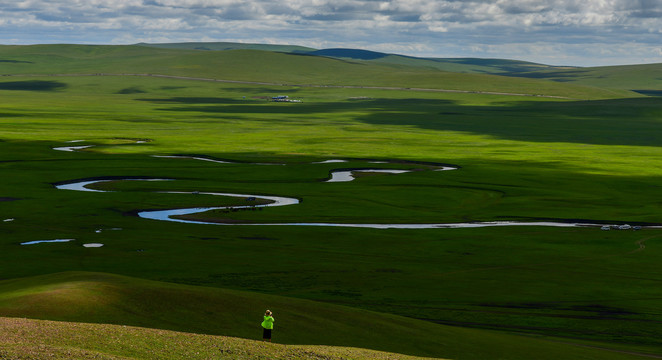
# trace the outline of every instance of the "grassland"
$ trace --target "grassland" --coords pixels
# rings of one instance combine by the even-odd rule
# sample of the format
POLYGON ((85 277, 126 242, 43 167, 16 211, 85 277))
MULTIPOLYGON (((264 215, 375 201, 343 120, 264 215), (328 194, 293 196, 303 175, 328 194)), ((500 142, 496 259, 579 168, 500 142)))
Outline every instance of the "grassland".
POLYGON ((150 74, 283 84, 368 87, 375 86, 457 90, 468 91, 519 93, 534 95, 557 96, 579 99, 614 98, 635 95, 626 91, 564 84, 534 79, 521 79, 479 74, 461 74, 405 65, 372 63, 364 61, 351 61, 278 52, 249 50, 215 51, 203 51, 133 46, 34 45, 30 46, 1 46, 4 74, 21 75, 84 74, 150 74))
POLYGON ((185 360, 202 359, 291 359, 296 360, 319 359, 354 359, 411 360, 424 358, 354 348, 322 346, 300 346, 273 344, 236 338, 185 333, 133 327, 29 320, 3 317, 0 321, 2 325, 2 336, 0 340, 0 357, 10 359, 80 359, 181 359, 185 360))
MULTIPOLYGON (((317 346, 285 346, 258 343, 262 331, 256 323, 254 310, 269 306, 278 314, 274 340, 282 344, 338 344, 347 347, 380 349, 394 352, 416 354, 434 353, 441 346, 451 358, 489 358, 500 356, 527 358, 532 350, 543 352, 538 359, 557 359, 560 354, 568 354, 577 359, 626 359, 634 357, 586 343, 563 343, 557 339, 510 335, 492 331, 455 328, 402 317, 296 299, 215 288, 163 283, 100 273, 68 272, 28 278, 14 279, 0 283, 3 295, 0 301, 3 315, 53 319, 75 323, 71 324, 2 319, 0 349, 14 342, 11 348, 39 348, 38 343, 51 349, 71 348, 141 358, 175 359, 190 356, 194 358, 277 358, 291 356, 304 359, 327 356, 332 359, 353 358, 379 358, 378 354, 357 349, 324 348, 317 346), (173 330, 169 331, 144 330, 125 327, 128 325, 173 330), (223 334, 232 334, 251 341, 226 338, 223 334), (126 325, 110 326, 106 323, 126 325), (83 324, 92 322, 102 325, 83 324)), ((409 358, 395 353, 390 355, 382 354, 384 358, 409 358)))
POLYGON ((160 48, 173 49, 200 50, 211 50, 215 51, 234 50, 252 50, 271 51, 291 53, 296 52, 303 53, 316 50, 315 49, 301 46, 291 45, 278 45, 254 43, 213 42, 186 42, 182 43, 142 43, 136 45, 160 48))
MULTIPOLYGON (((444 72, 470 74, 489 74, 510 77, 551 80, 556 82, 569 83, 606 89, 633 90, 647 95, 660 96, 662 85, 660 75, 662 68, 661 64, 648 64, 593 67, 556 66, 506 59, 450 58, 422 58, 354 49, 329 49, 319 50, 295 46, 214 42, 208 43, 143 44, 138 45, 165 49, 212 50, 254 50, 273 51, 304 55, 320 56, 344 60, 350 63, 389 66, 401 70, 405 69, 423 71, 435 70, 444 72)), ((404 83, 409 83, 413 79, 409 79, 404 83)), ((565 96, 571 96, 568 91, 565 96)))
POLYGON ((662 90, 662 85, 660 81, 662 73, 662 66, 659 64, 643 64, 638 65, 613 66, 582 68, 534 69, 530 71, 516 72, 511 73, 510 75, 530 78, 545 79, 561 82, 606 88, 635 90, 642 93, 659 97, 662 90))
MULTIPOLYGON (((0 82, 0 200, 0 227, 1 288, 0 314, 58 320, 112 323, 251 338, 246 329, 254 307, 258 315, 281 295, 280 321, 326 311, 328 303, 381 313, 382 321, 395 315, 409 317, 411 333, 401 335, 398 349, 388 337, 365 341, 368 325, 342 330, 357 317, 348 312, 338 316, 338 329, 325 338, 298 323, 285 342, 353 346, 442 358, 530 358, 531 350, 559 358, 582 358, 558 342, 543 343, 504 333, 528 333, 636 353, 659 354, 660 312, 659 230, 601 232, 595 228, 511 228, 395 230, 269 226, 223 226, 167 223, 136 218, 135 210, 237 204, 245 201, 198 195, 154 193, 158 191, 210 191, 289 196, 303 200, 296 206, 202 215, 233 223, 330 222, 361 223, 430 223, 501 220, 580 219, 595 223, 658 224, 662 151, 656 135, 662 113, 660 99, 624 91, 543 81, 442 73, 438 71, 309 57, 246 51, 221 52, 125 47, 3 47, 2 73, 11 74, 0 82), (142 319, 132 318, 147 306, 135 299, 104 305, 104 314, 91 311, 79 317, 61 317, 40 307, 16 305, 39 303, 62 291, 61 275, 20 281, 14 279, 64 272, 103 272, 162 282, 149 297, 157 310, 181 309, 167 322, 148 310, 142 319), (246 313, 223 331, 202 321, 218 300, 210 296, 196 306, 163 302, 163 292, 180 293, 183 285, 199 285, 204 293, 249 291, 240 302, 246 313), (109 193, 86 193, 54 189, 54 183, 79 179, 110 176, 171 178, 169 182, 113 182, 102 185, 109 193), (143 73, 254 81, 339 85, 394 86, 401 90, 237 84, 142 76, 125 76, 110 74, 143 73), (373 167, 419 169, 407 174, 366 176, 349 183, 323 183, 332 169, 373 167), (409 163, 372 164, 366 159, 423 161, 459 165, 461 170, 442 172, 409 163), (194 154, 236 161, 233 165, 151 155, 194 154), (580 100, 480 93, 495 90, 569 96, 580 100), (448 93, 404 90, 405 87, 468 88, 475 93, 448 93), (73 237, 73 242, 22 246, 20 242, 73 237), (80 152, 53 151, 53 146, 96 145, 80 152), (285 94, 303 103, 272 103, 264 98, 285 94), (287 309, 305 300, 316 302, 288 317, 287 309), (18 294, 36 294, 40 302, 23 302, 18 294), (347 159, 348 163, 313 164, 327 159, 347 159), (105 243, 103 248, 82 248, 88 242, 105 243), (107 74, 103 76, 61 76, 67 74, 107 74), (481 354, 469 349, 480 342, 481 354)), ((115 294, 148 287, 136 279, 113 284, 115 294)), ((635 355, 582 354, 597 358, 635 355)))

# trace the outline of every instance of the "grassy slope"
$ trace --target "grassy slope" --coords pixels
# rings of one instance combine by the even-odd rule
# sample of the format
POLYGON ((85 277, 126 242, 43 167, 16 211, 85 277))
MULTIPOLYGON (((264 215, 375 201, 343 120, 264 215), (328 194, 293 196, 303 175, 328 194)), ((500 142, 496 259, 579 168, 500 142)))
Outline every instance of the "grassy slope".
POLYGON ((627 65, 617 66, 578 68, 580 67, 557 67, 531 63, 503 60, 477 59, 440 59, 434 60, 411 58, 391 55, 373 61, 394 64, 400 64, 409 66, 433 68, 451 72, 489 74, 532 79, 551 80, 562 83, 581 85, 605 89, 624 90, 662 90, 662 64, 627 65))
MULTIPOLYGON (((552 66, 515 60, 497 59, 455 58, 420 58, 404 56, 393 54, 371 53, 371 62, 394 65, 403 65, 408 67, 433 69, 450 72, 500 75, 511 77, 552 80, 559 82, 577 84, 606 89, 637 90, 657 90, 658 96, 662 88, 662 64, 628 65, 584 68, 574 67, 552 66)), ((357 52, 356 59, 361 59, 361 52, 349 49, 341 49, 335 52, 331 49, 322 51, 321 54, 328 56, 348 59, 352 59, 353 52, 357 52)))
POLYGON ((47 359, 76 359, 80 360, 93 359, 143 359, 147 360, 158 359, 168 360, 173 359, 191 360, 200 359, 286 359, 298 360, 319 359, 395 360, 400 359, 405 360, 424 359, 417 357, 353 348, 322 346, 304 346, 286 345, 229 337, 204 335, 134 327, 110 325, 44 321, 10 318, 0 318, 0 358, 17 360, 26 359, 34 360, 47 359))
POLYGON ((184 43, 142 43, 136 45, 160 48, 178 49, 199 50, 235 50, 240 49, 259 50, 285 52, 304 52, 313 51, 316 49, 301 46, 291 45, 282 45, 260 44, 244 43, 222 42, 186 42, 184 43))
POLYGON ((107 274, 70 272, 31 278, 3 281, 0 285, 0 313, 5 316, 22 316, 36 318, 71 321, 121 324, 211 334, 226 335, 257 339, 261 337, 260 325, 263 309, 270 308, 276 313, 277 325, 274 339, 281 343, 328 344, 393 350, 398 352, 429 355, 438 352, 438 339, 447 335, 450 330, 424 322, 302 300, 213 288, 196 287, 156 282, 107 274), (407 339, 407 341, 389 343, 383 340, 388 336, 407 339))
POLYGON ((143 46, 174 49, 203 50, 232 50, 243 49, 288 52, 353 60, 374 60, 379 63, 394 64, 433 69, 452 72, 471 73, 480 73, 498 75, 549 69, 559 69, 560 67, 515 60, 470 58, 426 58, 398 55, 358 49, 345 49, 347 48, 318 50, 301 46, 287 45, 253 44, 221 42, 202 42, 200 43, 179 43, 137 44, 143 46))
POLYGON ((462 58, 417 58, 395 55, 391 55, 375 60, 379 62, 399 64, 410 66, 416 66, 433 68, 444 71, 467 73, 487 74, 498 75, 508 75, 514 73, 553 68, 552 66, 521 61, 500 59, 484 59, 462 58))
POLYGON ((531 78, 546 79, 566 83, 600 87, 605 88, 629 90, 662 90, 662 64, 646 64, 642 65, 632 65, 582 68, 558 69, 552 69, 520 73, 515 73, 512 75, 531 78))
POLYGON ((402 65, 384 65, 367 61, 347 61, 328 58, 251 50, 217 51, 202 51, 152 48, 141 46, 36 45, 32 46, 2 46, 3 61, 21 61, 16 63, 5 63, 0 74, 105 73, 143 73, 275 83, 368 86, 388 86, 475 91, 509 92, 588 99, 593 98, 613 98, 633 95, 623 91, 609 90, 522 78, 512 78, 489 75, 462 74, 402 65))
MULTIPOLYGON (((635 357, 601 349, 579 347, 538 338, 503 335, 493 332, 438 326, 425 322, 320 303, 253 293, 161 283, 107 274, 67 272, 58 274, 0 282, 0 312, 3 316, 44 318, 71 321, 140 325, 147 324, 157 328, 231 335, 259 339, 260 312, 267 306, 274 310, 277 321, 274 336, 275 342, 291 344, 301 343, 364 347, 421 355, 432 355, 460 359, 478 359, 495 358, 528 359, 533 351, 538 359, 557 359, 561 356, 576 359, 626 359, 635 357)), ((313 358, 324 355, 330 358, 381 358, 375 354, 361 350, 315 347, 266 345, 243 340, 122 327, 0 319, 1 327, 0 355, 8 351, 14 354, 25 355, 35 351, 45 354, 60 353, 64 350, 141 358, 206 358, 225 354, 230 357, 240 354, 246 358, 313 358)), ((382 358, 408 358, 381 354, 382 358)))
POLYGON ((229 43, 183 43, 181 44, 145 44, 154 47, 177 49, 193 49, 204 48, 208 50, 229 50, 244 49, 289 52, 311 52, 317 55, 332 57, 354 61, 361 60, 365 55, 371 58, 365 63, 439 70, 444 72, 486 74, 550 80, 561 82, 572 83, 607 89, 636 90, 662 90, 662 83, 660 74, 662 70, 662 64, 628 65, 584 68, 574 67, 552 66, 522 61, 502 59, 456 58, 421 58, 351 49, 329 49, 318 51, 308 48, 294 46, 229 43))

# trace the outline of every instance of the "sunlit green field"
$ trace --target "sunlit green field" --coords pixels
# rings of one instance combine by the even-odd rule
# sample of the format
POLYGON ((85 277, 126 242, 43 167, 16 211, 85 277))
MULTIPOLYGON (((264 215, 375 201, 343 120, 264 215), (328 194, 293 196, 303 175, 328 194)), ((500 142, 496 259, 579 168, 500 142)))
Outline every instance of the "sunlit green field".
MULTIPOLYGON (((515 227, 411 230, 320 227, 182 224, 136 218, 137 210, 244 204, 246 200, 204 195, 156 193, 160 191, 194 191, 286 196, 300 199, 300 204, 252 211, 217 211, 196 216, 229 224, 296 222, 378 224, 451 223, 481 221, 574 221, 610 224, 650 225, 660 223, 662 155, 658 136, 662 99, 649 97, 604 98, 608 90, 583 90, 582 100, 472 93, 236 84, 140 76, 14 76, 0 79, 0 221, 0 245, 1 278, 6 279, 68 271, 96 271, 183 284, 248 291, 338 304, 442 324, 561 337, 574 341, 598 341, 607 347, 659 353, 661 304, 659 291, 662 230, 602 231, 597 228, 515 227), (175 179, 161 182, 118 181, 95 185, 107 193, 57 190, 53 183, 100 177, 146 177, 175 179), (345 183, 324 183, 335 168, 378 168, 416 170, 405 174, 369 174, 345 183), (198 155, 237 162, 225 165, 201 160, 157 158, 151 155, 198 155), (52 239, 76 239, 66 243, 18 245, 22 242, 52 239), (302 103, 274 103, 266 99, 285 94, 302 103), (55 151, 54 147, 95 145, 76 152, 55 151), (434 171, 434 163, 458 166, 458 170, 434 171), (104 243, 102 248, 83 248, 83 243, 104 243), (341 158, 347 163, 314 163, 341 158)), ((450 356, 442 347, 414 355, 450 356)), ((563 84, 553 83, 549 88, 562 89, 563 84)))

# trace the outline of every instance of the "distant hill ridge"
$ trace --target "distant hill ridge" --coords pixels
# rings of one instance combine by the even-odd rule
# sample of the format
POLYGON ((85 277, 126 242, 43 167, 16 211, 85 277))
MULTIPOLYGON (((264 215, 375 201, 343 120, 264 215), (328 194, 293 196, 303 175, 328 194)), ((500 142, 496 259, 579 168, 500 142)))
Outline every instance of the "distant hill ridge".
POLYGON ((462 58, 435 58, 419 57, 360 49, 348 48, 339 48, 317 49, 293 45, 283 45, 225 42, 191 42, 189 43, 140 43, 135 45, 161 48, 218 51, 231 50, 254 50, 273 51, 343 59, 366 60, 381 60, 381 62, 433 67, 442 70, 451 69, 448 71, 461 70, 458 72, 470 72, 494 74, 508 71, 519 72, 543 68, 557 68, 553 66, 522 61, 502 59, 462 58))
POLYGON ((418 57, 359 49, 342 48, 316 49, 292 45, 252 44, 225 42, 195 42, 191 43, 137 44, 143 46, 177 49, 202 50, 262 50, 324 57, 398 66, 404 66, 460 73, 497 75, 501 76, 548 80, 604 88, 634 91, 647 96, 659 96, 662 89, 662 63, 654 64, 630 65, 599 67, 556 66, 517 60, 480 58, 434 58, 418 57))
POLYGON ((301 46, 293 45, 262 44, 248 43, 219 42, 184 42, 180 43, 139 43, 135 45, 160 48, 175 49, 203 50, 210 51, 237 50, 247 50, 280 51, 281 52, 306 52, 315 51, 316 49, 301 46))
POLYGON ((390 54, 379 52, 372 51, 368 50, 354 49, 342 48, 333 48, 327 49, 313 51, 306 53, 312 55, 333 57, 344 58, 348 58, 366 60, 373 60, 383 58, 389 56, 390 54))
POLYGON ((640 97, 655 95, 662 89, 662 64, 608 68, 575 68, 559 67, 502 59, 429 59, 353 49, 337 49, 317 50, 286 45, 217 43, 177 43, 173 44, 101 45, 50 44, 46 45, 1 45, 0 61, 3 65, 0 74, 5 76, 64 75, 77 76, 95 74, 118 76, 149 74, 215 81, 236 81, 287 86, 311 86, 368 87, 399 90, 460 92, 512 96, 545 97, 580 100, 640 97))

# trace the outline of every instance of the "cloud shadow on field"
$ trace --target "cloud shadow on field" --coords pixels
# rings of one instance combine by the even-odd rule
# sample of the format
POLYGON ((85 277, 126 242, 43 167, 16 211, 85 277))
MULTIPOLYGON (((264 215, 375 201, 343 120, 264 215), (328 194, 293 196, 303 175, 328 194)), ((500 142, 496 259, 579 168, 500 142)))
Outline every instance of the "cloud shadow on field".
POLYGON ((464 105, 451 100, 421 99, 387 99, 381 98, 331 102, 306 102, 294 104, 212 97, 174 97, 161 99, 138 99, 161 104, 185 104, 190 106, 162 107, 161 111, 187 112, 196 113, 208 118, 224 118, 228 115, 259 114, 262 121, 271 114, 275 114, 273 120, 281 123, 285 120, 275 115, 293 115, 288 119, 306 121, 314 115, 318 120, 326 116, 328 123, 340 120, 344 123, 355 122, 377 125, 416 127, 427 130, 464 132, 511 140, 537 142, 559 142, 606 145, 660 146, 662 142, 658 136, 662 126, 662 98, 658 97, 584 101, 519 101, 496 103, 489 105, 464 105), (343 112, 348 115, 339 117, 343 112))
POLYGON ((28 80, 30 81, 22 81, 0 82, 0 90, 6 90, 29 91, 55 91, 63 89, 67 87, 68 85, 64 83, 56 81, 28 80))
POLYGON ((18 117, 24 117, 27 115, 22 114, 12 113, 0 113, 0 118, 18 117))
POLYGON ((558 70, 554 71, 550 70, 532 71, 519 71, 511 69, 504 69, 507 70, 499 75, 515 77, 539 79, 546 79, 555 81, 560 82, 570 82, 575 81, 580 77, 588 75, 590 71, 586 70, 575 69, 569 70, 558 70))
MULTIPOLYGON (((156 104, 185 104, 190 106, 163 108, 157 109, 164 111, 191 112, 206 113, 210 116, 214 114, 221 116, 225 114, 289 114, 296 115, 334 113, 348 111, 356 112, 366 109, 366 104, 369 104, 368 109, 373 107, 375 103, 387 106, 390 100, 385 100, 375 99, 368 101, 354 101, 327 103, 313 102, 292 103, 264 101, 265 99, 258 100, 252 99, 239 99, 215 97, 171 97, 173 98, 149 99, 150 98, 136 100, 152 102, 156 104)), ((445 100, 436 100, 436 104, 448 102, 445 100)))
POLYGON ((34 63, 30 61, 14 60, 4 59, 0 59, 0 63, 22 63, 31 64, 34 63))
POLYGON ((662 90, 631 90, 633 91, 640 94, 648 96, 657 97, 662 97, 662 90))
POLYGON ((612 100, 564 102, 517 102, 486 106, 467 106, 420 99, 393 100, 391 106, 381 108, 375 107, 368 115, 360 116, 356 119, 369 124, 414 126, 424 129, 444 131, 455 131, 486 135, 509 140, 540 142, 560 142, 605 145, 660 146, 662 142, 659 136, 662 125, 661 114, 662 98, 637 98, 612 100))
POLYGON ((169 98, 158 98, 152 99, 146 98, 137 99, 135 100, 149 102, 160 104, 245 104, 247 100, 240 100, 227 98, 215 97, 173 97, 169 98))
POLYGON ((135 87, 130 87, 119 90, 116 94, 134 94, 145 93, 147 92, 139 87, 137 87, 133 86, 135 87))

